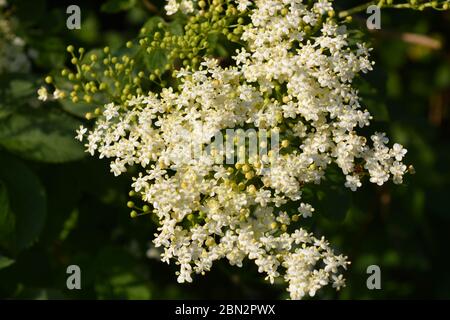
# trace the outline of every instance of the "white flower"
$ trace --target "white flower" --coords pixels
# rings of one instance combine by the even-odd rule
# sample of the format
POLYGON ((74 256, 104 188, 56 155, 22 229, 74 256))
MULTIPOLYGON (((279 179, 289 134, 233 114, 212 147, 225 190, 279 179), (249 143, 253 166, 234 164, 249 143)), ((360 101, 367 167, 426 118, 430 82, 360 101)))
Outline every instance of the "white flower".
MULTIPOLYGON (((370 70, 369 50, 364 45, 350 46, 350 33, 322 15, 332 10, 331 0, 315 0, 310 7, 302 1, 260 0, 231 0, 250 23, 244 25, 241 40, 246 45, 233 56, 234 65, 222 67, 218 60, 205 58, 198 69, 188 68, 179 70, 176 78, 180 86, 163 88, 160 93, 151 93, 130 98, 121 105, 110 103, 105 105, 103 113, 87 136, 86 151, 111 160, 110 165, 112 173, 120 175, 133 165, 140 172, 133 177, 132 188, 151 208, 160 223, 152 243, 162 250, 161 260, 168 263, 174 261, 180 268, 176 275, 179 282, 191 282, 193 274, 208 272, 216 260, 227 259, 231 265, 241 266, 246 258, 253 261, 266 280, 273 282, 278 278, 286 280, 291 299, 300 299, 307 295, 313 296, 324 286, 330 284, 338 290, 345 285, 343 276, 339 273, 347 267, 347 257, 335 255, 327 241, 297 227, 296 210, 286 209, 300 202, 297 212, 304 218, 313 216, 314 208, 302 199, 304 186, 321 183, 326 177, 329 166, 336 165, 346 177, 345 186, 354 191, 362 185, 361 177, 368 174, 370 182, 382 185, 391 178, 396 184, 402 181, 406 167, 401 161, 407 151, 396 143, 391 150, 387 145, 390 141, 383 132, 371 135, 371 141, 358 134, 358 128, 368 126, 372 117, 361 105, 357 90, 352 85, 352 80, 360 73, 370 70), (270 153, 232 167, 226 161, 246 152, 245 148, 210 148, 217 133, 246 128, 267 129, 271 132, 270 153), (297 26, 310 24, 317 32, 312 38, 297 26), (287 131, 282 124, 288 119, 292 127, 287 131), (282 87, 283 94, 274 94, 274 88, 282 87), (281 134, 286 137, 286 141, 275 141, 281 134)), ((166 6, 167 14, 173 14, 179 10, 191 16, 209 9, 198 10, 196 1, 168 0, 166 6)), ((82 140, 88 129, 79 128, 77 138, 82 140)))
POLYGON ((347 175, 346 178, 345 186, 353 191, 356 191, 357 189, 357 188, 361 187, 362 184, 359 177, 355 175, 347 175))
POLYGON ((53 98, 56 100, 64 98, 65 95, 64 92, 58 89, 55 89, 54 93, 53 91, 53 98))
POLYGON ((46 88, 47 87, 40 87, 37 92, 38 94, 38 99, 42 101, 46 101, 48 98, 48 92, 46 88))
POLYGON ((77 140, 82 141, 83 141, 84 136, 87 131, 87 127, 86 129, 83 125, 80 125, 79 129, 76 130, 77 135, 76 138, 77 140))
POLYGON ((345 283, 345 279, 344 279, 342 274, 338 275, 340 276, 333 275, 332 277, 333 281, 332 287, 337 289, 335 290, 339 291, 342 288, 346 286, 345 283))
POLYGON ((404 149, 402 145, 397 143, 396 142, 393 146, 393 147, 390 152, 390 155, 394 157, 398 161, 402 161, 403 157, 406 155, 407 151, 408 150, 404 149))
POLYGON ((301 203, 299 209, 298 207, 298 211, 304 218, 311 217, 313 213, 316 210, 309 204, 301 203))
POLYGON ((237 9, 240 11, 245 11, 248 7, 249 6, 251 5, 251 1, 247 0, 237 0, 237 5, 238 3, 237 9))
POLYGON ((105 105, 105 110, 104 108, 103 114, 108 122, 110 120, 113 118, 118 116, 119 115, 118 110, 119 110, 119 106, 117 106, 113 103, 108 103, 110 104, 105 105))

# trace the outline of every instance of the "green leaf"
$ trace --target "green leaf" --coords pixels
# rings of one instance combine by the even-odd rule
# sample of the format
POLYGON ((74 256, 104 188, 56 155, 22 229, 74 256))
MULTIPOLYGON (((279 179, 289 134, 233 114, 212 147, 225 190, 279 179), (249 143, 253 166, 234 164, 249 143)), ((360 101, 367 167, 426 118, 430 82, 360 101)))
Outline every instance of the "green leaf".
POLYGON ((94 112, 94 111, 96 107, 95 105, 86 103, 82 101, 80 102, 75 103, 70 100, 66 98, 59 101, 63 109, 71 114, 75 115, 75 116, 84 118, 86 114, 86 113, 90 112, 94 112))
POLYGON ((62 113, 50 112, 45 113, 36 111, 25 114, 18 113, 0 121, 0 145, 13 153, 25 158, 37 161, 52 163, 57 163, 78 160, 84 157, 83 146, 74 139, 76 129, 81 123, 73 118, 62 113))
MULTIPOLYGON (((37 176, 20 160, 4 154, 0 154, 0 178, 4 183, 1 199, 3 207, 6 203, 5 196, 5 187, 8 191, 8 201, 10 209, 14 222, 13 230, 8 239, 1 240, 1 245, 15 255, 20 251, 32 245, 38 238, 43 228, 46 215, 46 198, 45 191, 37 176)), ((8 223, 5 227, 12 228, 8 223)))
POLYGON ((7 267, 11 265, 15 262, 14 260, 4 256, 0 255, 0 270, 7 267))
POLYGON ((36 86, 32 77, 28 75, 16 74, 4 74, 0 76, 0 119, 7 117, 23 105, 29 108, 28 104, 32 98, 33 102, 37 103, 36 94, 36 86))
POLYGON ((136 2, 135 0, 109 0, 101 6, 101 10, 104 12, 112 13, 116 13, 121 11, 125 11, 130 9, 134 7, 136 2))
POLYGON ((145 61, 146 67, 150 70, 162 69, 168 61, 167 56, 167 51, 163 49, 156 49, 151 52, 151 53, 146 55, 145 61))
POLYGON ((99 253, 95 264, 98 269, 95 273, 95 289, 97 294, 100 299, 131 299, 136 300, 138 299, 147 300, 151 298, 151 290, 149 282, 144 279, 142 275, 142 270, 136 270, 136 260, 124 250, 117 247, 106 247, 99 253))
POLYGON ((165 20, 162 17, 158 16, 154 16, 147 20, 143 27, 146 31, 145 32, 146 35, 153 35, 153 33, 159 30, 158 25, 160 23, 166 24, 165 20))
POLYGON ((14 98, 19 99, 24 99, 36 94, 36 91, 34 83, 28 80, 20 79, 15 79, 10 81, 11 94, 14 98))
MULTIPOLYGON (((61 38, 49 35, 47 35, 40 37, 31 37, 27 43, 41 53, 36 57, 35 62, 37 65, 43 68, 62 68, 64 64, 66 57, 65 46, 65 42, 61 38)), ((83 28, 85 28, 84 21, 83 22, 83 28)))

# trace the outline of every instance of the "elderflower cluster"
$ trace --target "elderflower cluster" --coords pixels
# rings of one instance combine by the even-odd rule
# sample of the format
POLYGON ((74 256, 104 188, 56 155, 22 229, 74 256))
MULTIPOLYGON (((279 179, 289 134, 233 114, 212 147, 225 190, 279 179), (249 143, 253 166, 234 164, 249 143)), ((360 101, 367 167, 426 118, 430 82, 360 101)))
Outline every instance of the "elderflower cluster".
MULTIPOLYGON (((230 65, 221 65, 217 59, 203 56, 198 68, 182 67, 176 74, 177 86, 167 86, 158 92, 135 95, 119 102, 110 102, 103 107, 92 131, 82 127, 78 130, 78 139, 86 142, 87 152, 111 159, 111 171, 116 175, 122 174, 131 166, 141 167, 140 173, 133 178, 131 195, 146 204, 140 208, 131 201, 132 215, 153 214, 158 218, 160 225, 153 241, 156 247, 163 247, 162 261, 179 264, 178 282, 191 282, 193 273, 202 274, 210 270, 215 260, 227 259, 231 265, 242 266, 245 258, 251 260, 272 284, 278 277, 286 280, 291 299, 301 299, 306 295, 313 296, 323 286, 330 284, 338 290, 346 284, 341 273, 348 265, 347 257, 336 254, 324 238, 315 236, 301 227, 302 221, 316 214, 312 205, 303 199, 302 188, 327 180, 326 171, 330 165, 337 165, 346 177, 345 186, 354 191, 361 186, 365 175, 371 183, 382 185, 390 179, 400 184, 407 169, 402 160, 407 151, 399 144, 388 147, 388 138, 382 133, 375 133, 368 139, 358 133, 358 129, 369 125, 372 115, 361 107, 357 91, 351 83, 358 74, 370 71, 369 49, 361 42, 351 46, 348 32, 334 21, 332 1, 274 0, 237 0, 224 2, 213 0, 214 10, 233 5, 241 16, 238 32, 242 46, 236 52, 230 65), (224 160, 231 156, 225 148, 210 148, 208 152, 195 152, 209 147, 217 134, 231 128, 265 130, 280 136, 281 144, 272 146, 268 156, 255 155, 242 162, 230 164, 224 160)), ((180 11, 194 16, 203 14, 209 7, 204 1, 168 0, 166 8, 168 15, 180 11)))

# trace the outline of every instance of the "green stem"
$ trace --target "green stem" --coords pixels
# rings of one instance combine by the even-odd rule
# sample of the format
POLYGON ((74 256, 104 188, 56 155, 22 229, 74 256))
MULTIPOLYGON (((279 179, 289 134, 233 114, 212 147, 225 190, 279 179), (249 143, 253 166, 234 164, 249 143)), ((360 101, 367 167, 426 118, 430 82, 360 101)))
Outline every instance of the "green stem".
POLYGON ((339 14, 339 18, 344 18, 348 16, 350 16, 356 13, 366 10, 369 6, 378 4, 380 1, 375 0, 355 7, 344 11, 341 11, 339 14))
POLYGON ((344 18, 360 12, 366 10, 369 6, 373 5, 377 5, 379 7, 401 9, 411 9, 422 10, 426 8, 433 8, 437 10, 447 10, 447 6, 450 4, 450 0, 439 2, 432 1, 425 3, 413 5, 409 3, 395 4, 387 4, 385 0, 374 0, 347 10, 342 11, 338 14, 339 18, 344 18))

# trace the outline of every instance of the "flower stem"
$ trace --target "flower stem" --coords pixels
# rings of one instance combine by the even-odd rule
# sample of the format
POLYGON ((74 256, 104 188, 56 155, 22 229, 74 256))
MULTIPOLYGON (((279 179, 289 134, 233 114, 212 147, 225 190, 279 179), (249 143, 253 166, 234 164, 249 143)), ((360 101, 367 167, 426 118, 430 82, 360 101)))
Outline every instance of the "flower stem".
POLYGON ((347 10, 341 11, 339 14, 339 18, 344 18, 360 12, 366 10, 369 6, 373 5, 377 5, 379 7, 401 9, 411 9, 422 10, 428 8, 433 8, 437 10, 441 10, 444 11, 449 9, 450 0, 446 0, 441 2, 432 1, 424 3, 414 5, 410 3, 404 3, 398 4, 388 3, 384 0, 374 0, 347 10))
POLYGON ((342 10, 339 14, 339 18, 344 18, 348 16, 350 16, 356 13, 366 10, 370 5, 374 5, 378 3, 383 1, 379 1, 375 0, 361 5, 359 5, 350 9, 343 11, 342 10))

